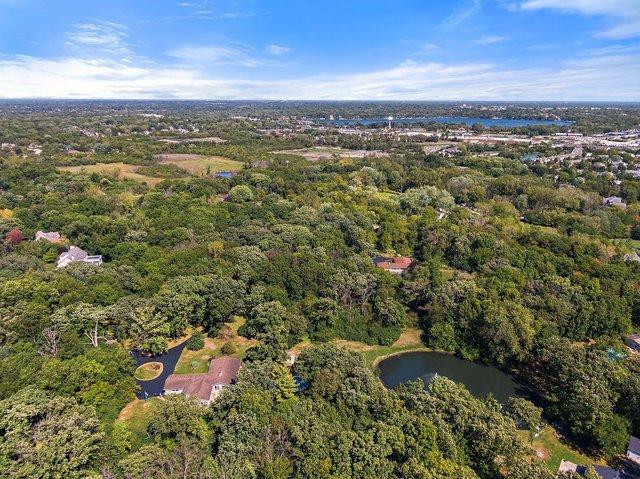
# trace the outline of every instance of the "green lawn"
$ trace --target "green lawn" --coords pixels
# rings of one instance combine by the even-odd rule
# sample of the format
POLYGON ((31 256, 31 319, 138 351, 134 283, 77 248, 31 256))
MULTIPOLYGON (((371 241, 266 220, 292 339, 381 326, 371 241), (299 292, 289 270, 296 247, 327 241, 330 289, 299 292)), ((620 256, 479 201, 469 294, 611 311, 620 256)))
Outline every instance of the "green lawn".
MULTIPOLYGON (((556 472, 562 459, 565 459, 580 465, 592 464, 596 461, 580 452, 565 441, 556 437, 554 429, 550 426, 545 426, 538 437, 533 440, 532 446, 536 451, 540 457, 542 457, 549 468, 552 472, 556 472)), ((519 431, 525 437, 529 440, 528 431, 519 431)))
POLYGON ((151 380, 157 377, 162 373, 163 367, 162 363, 158 362, 151 362, 142 365, 135 370, 134 375, 138 380, 145 381, 151 380))
POLYGON ((222 356, 222 348, 226 343, 230 343, 235 347, 236 351, 232 356, 242 358, 248 349, 256 343, 254 340, 250 340, 237 334, 238 329, 246 321, 243 317, 236 316, 232 322, 227 324, 227 335, 214 338, 205 338, 205 347, 197 351, 192 351, 186 348, 183 351, 174 371, 175 374, 189 374, 204 373, 208 371, 209 364, 210 360, 222 356))

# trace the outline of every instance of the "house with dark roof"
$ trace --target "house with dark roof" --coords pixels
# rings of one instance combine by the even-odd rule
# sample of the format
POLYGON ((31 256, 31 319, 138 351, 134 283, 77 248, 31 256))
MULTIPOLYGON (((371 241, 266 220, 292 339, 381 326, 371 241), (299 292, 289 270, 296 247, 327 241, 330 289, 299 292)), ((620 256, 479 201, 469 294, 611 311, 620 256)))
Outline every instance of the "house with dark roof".
POLYGON ((635 333, 637 334, 632 334, 626 337, 624 340, 625 345, 634 350, 640 352, 640 333, 635 333))
POLYGON ((626 458, 640 465, 640 439, 632 436, 631 435, 627 449, 626 458))
POLYGON ((82 262, 97 265, 102 265, 102 255, 88 255, 85 251, 78 247, 74 246, 70 246, 68 251, 62 253, 59 257, 57 263, 57 268, 63 268, 74 262, 82 262))
MULTIPOLYGON (((587 468, 586 466, 582 466, 563 459, 559 467, 557 475, 558 478, 562 478, 563 475, 576 474, 583 476, 586 474, 587 468)), ((594 465, 595 471, 601 479, 621 479, 620 471, 611 468, 606 466, 594 465)))
POLYGON ((402 274, 409 269, 413 262, 411 258, 401 256, 399 257, 386 257, 380 256, 375 258, 374 259, 374 264, 376 267, 384 269, 394 274, 402 274))
POLYGON ((203 405, 209 405, 221 392, 223 388, 235 383, 241 364, 240 359, 228 356, 211 360, 208 372, 199 374, 172 374, 168 376, 165 382, 164 389, 164 394, 183 394, 186 396, 198 398, 203 405))
POLYGON ((47 241, 51 243, 59 243, 62 241, 61 236, 59 232, 44 232, 40 230, 35 233, 35 241, 43 241, 41 240, 47 241))

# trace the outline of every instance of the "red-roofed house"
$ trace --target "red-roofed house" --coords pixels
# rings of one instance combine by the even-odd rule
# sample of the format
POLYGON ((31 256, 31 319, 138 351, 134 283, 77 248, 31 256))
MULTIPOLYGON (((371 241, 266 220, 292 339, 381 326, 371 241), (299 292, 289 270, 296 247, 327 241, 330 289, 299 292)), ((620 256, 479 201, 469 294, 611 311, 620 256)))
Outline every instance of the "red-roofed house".
POLYGON ((225 356, 220 358, 214 359, 210 362, 208 373, 194 374, 172 374, 168 376, 165 382, 164 389, 164 394, 182 394, 198 398, 205 405, 209 405, 220 393, 223 388, 234 383, 241 365, 240 359, 228 356, 225 356))
POLYGON ((402 274, 409 269, 413 262, 411 258, 401 256, 393 258, 389 257, 378 257, 374 259, 375 266, 386 270, 394 274, 402 274))

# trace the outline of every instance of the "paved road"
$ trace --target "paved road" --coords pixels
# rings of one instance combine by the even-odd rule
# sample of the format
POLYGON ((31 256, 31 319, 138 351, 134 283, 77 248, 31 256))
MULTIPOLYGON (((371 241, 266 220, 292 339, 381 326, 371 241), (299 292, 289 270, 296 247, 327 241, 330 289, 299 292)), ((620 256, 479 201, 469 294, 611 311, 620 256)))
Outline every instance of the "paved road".
POLYGON ((136 368, 144 364, 151 362, 159 362, 163 364, 163 371, 157 378, 147 381, 136 380, 141 388, 137 394, 138 399, 145 399, 149 397, 162 395, 165 381, 168 376, 172 374, 183 350, 188 340, 168 350, 166 354, 155 356, 147 356, 143 355, 137 350, 131 351, 136 363, 136 368))

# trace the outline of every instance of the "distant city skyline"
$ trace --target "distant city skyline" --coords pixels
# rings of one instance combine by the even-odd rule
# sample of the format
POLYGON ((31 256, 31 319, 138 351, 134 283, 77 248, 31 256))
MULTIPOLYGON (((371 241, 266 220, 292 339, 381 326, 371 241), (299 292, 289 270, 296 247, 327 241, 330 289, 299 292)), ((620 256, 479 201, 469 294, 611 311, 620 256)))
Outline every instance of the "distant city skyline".
POLYGON ((211 99, 345 100, 640 101, 640 0, 456 0, 449 2, 429 0, 364 1, 352 0, 311 2, 239 0, 198 0, 170 1, 160 0, 112 1, 0 0, 0 98, 211 99))

